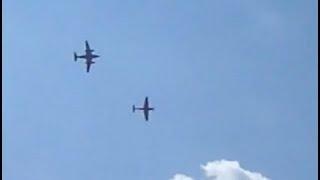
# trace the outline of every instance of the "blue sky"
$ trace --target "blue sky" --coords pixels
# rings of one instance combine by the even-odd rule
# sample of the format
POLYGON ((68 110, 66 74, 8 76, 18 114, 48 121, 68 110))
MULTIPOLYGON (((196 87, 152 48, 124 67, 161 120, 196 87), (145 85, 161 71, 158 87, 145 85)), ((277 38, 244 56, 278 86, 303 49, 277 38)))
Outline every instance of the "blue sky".
POLYGON ((126 179, 140 180, 145 179, 160 180, 172 178, 176 173, 185 173, 198 180, 205 177, 199 166, 211 161, 225 159, 239 162, 244 169, 260 173, 271 179, 317 179, 317 103, 317 75, 318 71, 317 32, 317 0, 225 1, 202 0, 198 1, 167 0, 115 1, 81 0, 75 1, 4 0, 3 5, 3 103, 3 178, 13 180, 126 179), (89 75, 85 71, 85 63, 73 61, 73 52, 83 53, 85 40, 89 41, 92 48, 101 56, 93 66, 89 75), (132 104, 141 105, 145 96, 149 96, 151 105, 157 109, 151 113, 149 122, 143 121, 143 114, 130 112, 132 104))

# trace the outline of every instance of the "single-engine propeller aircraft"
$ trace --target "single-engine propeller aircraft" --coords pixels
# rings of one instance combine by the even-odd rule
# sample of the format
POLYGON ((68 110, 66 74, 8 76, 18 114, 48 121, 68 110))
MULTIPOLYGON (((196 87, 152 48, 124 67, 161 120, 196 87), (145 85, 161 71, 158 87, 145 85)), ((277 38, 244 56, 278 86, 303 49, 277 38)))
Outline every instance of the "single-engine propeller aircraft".
POLYGON ((87 74, 90 70, 91 63, 92 64, 96 63, 92 60, 92 59, 100 57, 99 55, 96 55, 91 52, 95 52, 93 51, 95 50, 91 49, 90 48, 88 41, 85 41, 86 50, 85 48, 85 50, 86 54, 84 55, 79 56, 75 53, 77 52, 74 52, 74 61, 77 61, 77 58, 81 58, 86 60, 86 62, 85 62, 87 66, 87 74))
POLYGON ((144 106, 142 108, 140 107, 135 107, 135 105, 132 106, 132 111, 135 112, 135 110, 143 110, 145 119, 147 122, 149 118, 149 112, 150 110, 154 110, 154 108, 150 107, 149 106, 148 97, 146 97, 144 102, 144 106))

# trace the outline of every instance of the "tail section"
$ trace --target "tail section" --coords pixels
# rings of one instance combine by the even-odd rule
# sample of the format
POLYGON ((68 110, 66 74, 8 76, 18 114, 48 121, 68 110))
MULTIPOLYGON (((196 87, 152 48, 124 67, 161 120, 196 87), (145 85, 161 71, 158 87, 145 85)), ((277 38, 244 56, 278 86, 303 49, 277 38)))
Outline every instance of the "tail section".
POLYGON ((132 107, 132 112, 135 112, 136 108, 134 104, 132 107))
POLYGON ((78 56, 77 55, 75 51, 74 53, 74 61, 77 61, 78 56))

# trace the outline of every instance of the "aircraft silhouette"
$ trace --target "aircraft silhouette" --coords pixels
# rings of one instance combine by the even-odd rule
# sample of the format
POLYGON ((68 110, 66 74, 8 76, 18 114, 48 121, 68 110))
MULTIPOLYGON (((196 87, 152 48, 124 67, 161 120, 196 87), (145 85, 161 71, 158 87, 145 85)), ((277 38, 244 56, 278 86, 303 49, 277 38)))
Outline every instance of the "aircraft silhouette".
POLYGON ((154 108, 149 107, 148 97, 145 97, 144 106, 142 107, 135 107, 135 105, 132 106, 132 111, 135 112, 135 110, 143 110, 145 119, 147 122, 149 118, 149 111, 154 110, 154 108))
POLYGON ((77 61, 77 58, 81 58, 86 60, 86 62, 85 62, 87 66, 86 71, 87 69, 87 74, 90 70, 91 63, 92 64, 96 63, 92 60, 92 59, 100 57, 101 56, 93 54, 91 53, 95 51, 92 48, 91 50, 88 42, 89 41, 85 41, 85 45, 86 47, 85 51, 86 53, 85 55, 77 56, 76 52, 74 52, 74 61, 77 61))

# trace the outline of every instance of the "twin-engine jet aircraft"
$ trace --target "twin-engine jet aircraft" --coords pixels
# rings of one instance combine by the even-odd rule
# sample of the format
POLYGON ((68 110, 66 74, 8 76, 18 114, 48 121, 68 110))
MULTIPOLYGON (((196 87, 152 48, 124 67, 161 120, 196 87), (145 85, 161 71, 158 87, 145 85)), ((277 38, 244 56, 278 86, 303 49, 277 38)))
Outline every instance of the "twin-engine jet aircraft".
POLYGON ((146 97, 144 102, 144 106, 142 107, 135 107, 135 105, 132 106, 132 111, 135 112, 135 110, 143 110, 145 119, 147 122, 149 118, 149 112, 150 110, 154 110, 154 108, 150 107, 149 106, 148 97, 146 97))
POLYGON ((92 60, 92 59, 100 57, 99 55, 96 55, 91 52, 95 52, 93 51, 95 50, 91 49, 90 48, 88 41, 85 41, 86 50, 85 48, 85 50, 86 54, 84 55, 79 56, 75 53, 77 52, 74 52, 74 61, 77 61, 77 58, 81 58, 86 60, 86 62, 85 62, 87 66, 86 71, 87 69, 87 74, 90 70, 91 63, 92 64, 96 63, 92 60))

